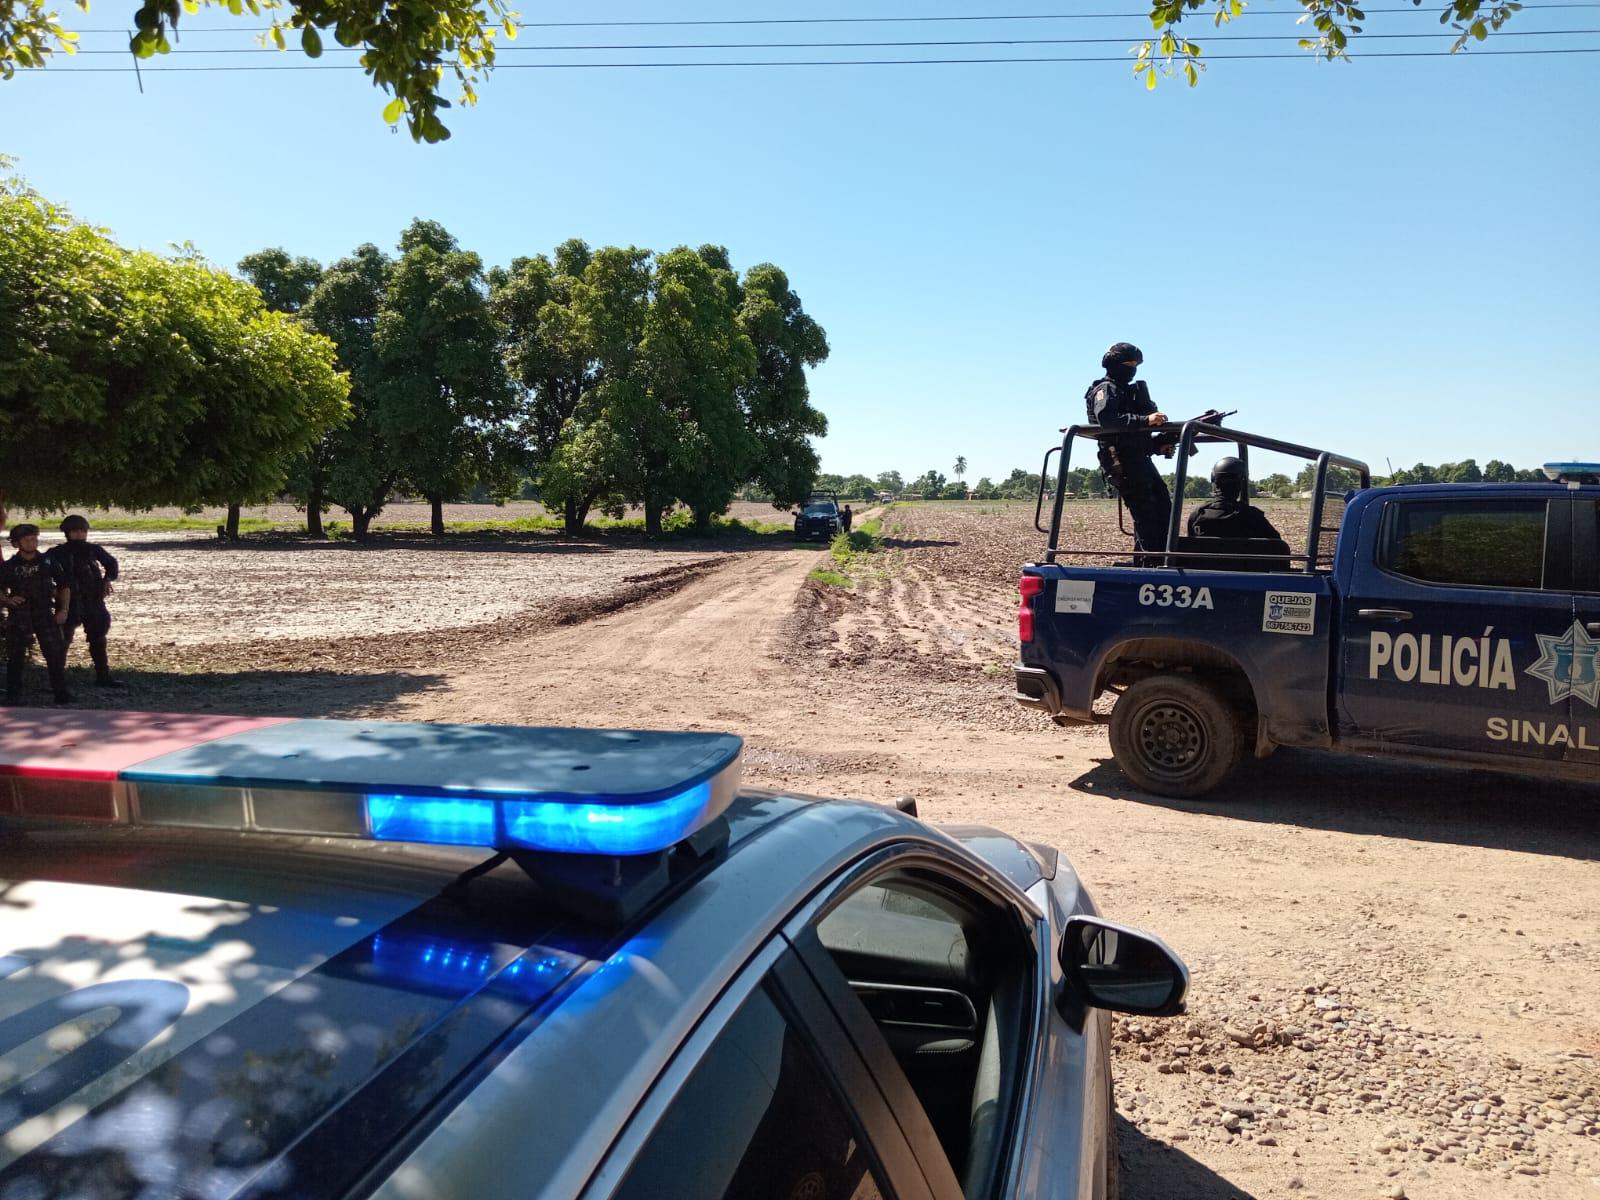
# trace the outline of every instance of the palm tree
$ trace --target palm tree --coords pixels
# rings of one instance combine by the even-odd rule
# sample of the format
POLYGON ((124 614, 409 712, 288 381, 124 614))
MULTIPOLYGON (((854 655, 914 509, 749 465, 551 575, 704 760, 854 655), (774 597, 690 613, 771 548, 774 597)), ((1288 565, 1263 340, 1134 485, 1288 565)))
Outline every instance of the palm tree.
POLYGON ((965 456, 958 456, 954 465, 954 474, 958 480, 964 480, 964 476, 967 466, 967 461, 965 456))

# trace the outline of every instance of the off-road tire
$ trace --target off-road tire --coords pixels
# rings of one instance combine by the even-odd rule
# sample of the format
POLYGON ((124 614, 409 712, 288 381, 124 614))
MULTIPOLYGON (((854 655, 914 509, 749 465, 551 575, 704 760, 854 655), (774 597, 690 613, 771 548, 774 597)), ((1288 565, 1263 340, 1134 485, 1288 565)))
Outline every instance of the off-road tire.
POLYGON ((1138 788, 1166 797, 1192 798, 1213 790, 1233 771, 1248 749, 1242 712, 1221 690, 1194 676, 1175 674, 1148 678, 1134 683, 1117 699, 1110 721, 1110 744, 1118 766, 1138 788))

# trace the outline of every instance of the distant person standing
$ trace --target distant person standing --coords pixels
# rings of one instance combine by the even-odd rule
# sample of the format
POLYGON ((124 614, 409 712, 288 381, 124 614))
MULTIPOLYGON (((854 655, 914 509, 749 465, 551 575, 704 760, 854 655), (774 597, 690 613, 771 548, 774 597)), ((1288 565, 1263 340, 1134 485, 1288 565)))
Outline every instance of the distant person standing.
POLYGON ((66 540, 49 551, 46 557, 58 562, 66 578, 71 594, 68 619, 62 629, 64 654, 71 644, 77 628, 81 625, 85 633, 96 676, 96 687, 123 687, 122 682, 112 676, 109 667, 107 641, 111 620, 105 601, 119 575, 118 561, 101 546, 88 541, 89 523, 83 515, 71 514, 59 524, 66 540))
POLYGON ((30 647, 36 639, 45 660, 56 703, 69 703, 74 699, 67 687, 65 672, 65 643, 60 632, 68 617, 70 594, 65 575, 59 564, 38 553, 38 526, 25 523, 11 528, 9 539, 16 552, 0 566, 0 601, 9 609, 5 633, 7 656, 4 702, 12 705, 20 703, 23 675, 30 647))
POLYGON ((853 513, 850 505, 846 504, 841 511, 840 515, 840 519, 843 532, 848 533, 851 531, 853 520, 853 513))
POLYGON ((1171 513, 1171 497, 1163 478, 1150 459, 1157 448, 1150 432, 1167 424, 1167 417, 1153 405, 1146 384, 1133 378, 1143 360, 1141 351, 1132 344, 1119 342, 1111 346, 1102 358, 1103 376, 1091 384, 1085 395, 1089 424, 1118 431, 1118 436, 1100 439, 1098 457, 1103 474, 1125 502, 1134 523, 1136 551, 1156 552, 1165 548, 1171 513))

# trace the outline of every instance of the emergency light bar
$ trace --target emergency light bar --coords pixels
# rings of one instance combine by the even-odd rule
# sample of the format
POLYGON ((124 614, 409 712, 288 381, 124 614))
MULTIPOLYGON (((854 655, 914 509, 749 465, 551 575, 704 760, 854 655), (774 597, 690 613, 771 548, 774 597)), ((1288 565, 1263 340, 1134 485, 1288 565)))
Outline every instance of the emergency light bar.
POLYGON ((323 720, 297 720, 11 709, 0 727, 0 817, 332 836, 574 856, 649 856, 668 850, 712 826, 734 797, 740 777, 742 741, 733 735, 323 720))
POLYGON ((1600 463, 1559 462, 1544 464, 1542 471, 1550 481, 1581 484, 1600 484, 1600 463))

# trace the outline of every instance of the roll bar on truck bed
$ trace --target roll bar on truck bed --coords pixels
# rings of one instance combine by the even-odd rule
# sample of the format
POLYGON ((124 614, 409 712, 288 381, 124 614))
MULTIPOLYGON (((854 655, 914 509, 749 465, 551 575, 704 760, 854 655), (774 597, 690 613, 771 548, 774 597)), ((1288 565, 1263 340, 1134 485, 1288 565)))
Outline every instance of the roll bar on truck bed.
MULTIPOLYGON (((1248 468, 1248 450, 1253 447, 1314 462, 1315 476, 1305 552, 1288 556, 1304 564, 1299 569, 1310 575, 1317 571, 1319 543, 1322 533, 1338 531, 1322 527, 1327 475, 1330 465, 1357 472, 1361 489, 1371 487, 1371 471, 1365 462, 1320 449, 1193 419, 1181 424, 1177 447, 1173 488, 1174 495, 1165 548, 1159 552, 1161 567, 1202 564, 1207 557, 1232 560, 1260 558, 1264 569, 1282 560, 1282 555, 1243 555, 1178 549, 1182 516, 1182 501, 1191 454, 1200 442, 1232 443, 1248 468)), ((1127 552, 1062 547, 1059 540, 1066 491, 1060 484, 1070 468, 1073 441, 1081 437, 1097 442, 1113 437, 1126 436, 1127 431, 1091 425, 1065 426, 1062 444, 1047 451, 1042 464, 1034 523, 1037 531, 1048 536, 1045 562, 1054 563, 1061 554, 1116 558, 1127 552), (1061 455, 1049 527, 1041 524, 1052 456, 1061 455)), ((1156 553, 1146 550, 1144 555, 1153 559, 1156 553)))

